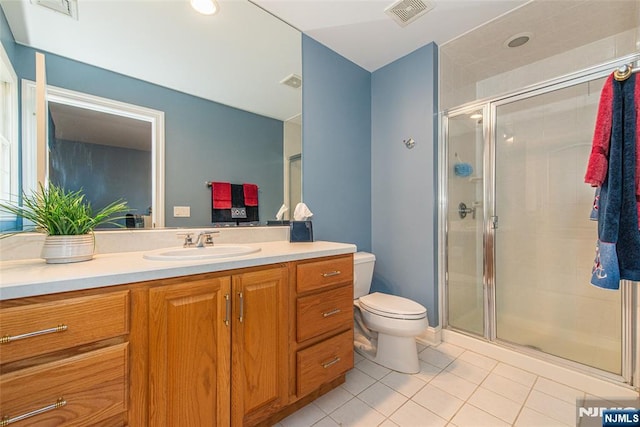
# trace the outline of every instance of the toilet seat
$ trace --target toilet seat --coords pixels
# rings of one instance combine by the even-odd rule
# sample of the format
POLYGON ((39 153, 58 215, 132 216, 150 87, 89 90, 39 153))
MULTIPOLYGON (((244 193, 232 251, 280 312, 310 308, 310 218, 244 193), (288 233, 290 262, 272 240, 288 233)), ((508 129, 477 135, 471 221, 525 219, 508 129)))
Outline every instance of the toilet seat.
POLYGON ((366 295, 359 298, 361 308, 371 313, 385 317, 397 319, 405 319, 407 320, 422 319, 426 317, 426 308, 416 302, 406 298, 377 292, 366 295))

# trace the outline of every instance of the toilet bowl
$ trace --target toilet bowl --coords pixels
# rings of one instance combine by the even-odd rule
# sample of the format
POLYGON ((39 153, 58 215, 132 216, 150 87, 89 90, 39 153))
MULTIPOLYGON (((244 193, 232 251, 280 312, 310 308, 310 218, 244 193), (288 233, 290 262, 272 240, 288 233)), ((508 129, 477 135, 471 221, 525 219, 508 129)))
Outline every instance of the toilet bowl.
POLYGON ((358 251, 354 256, 354 319, 355 325, 354 346, 357 352, 366 358, 390 369, 405 373, 415 373, 420 371, 420 367, 415 337, 423 333, 428 326, 425 307, 416 302, 406 298, 377 292, 369 294, 375 260, 375 255, 358 251))

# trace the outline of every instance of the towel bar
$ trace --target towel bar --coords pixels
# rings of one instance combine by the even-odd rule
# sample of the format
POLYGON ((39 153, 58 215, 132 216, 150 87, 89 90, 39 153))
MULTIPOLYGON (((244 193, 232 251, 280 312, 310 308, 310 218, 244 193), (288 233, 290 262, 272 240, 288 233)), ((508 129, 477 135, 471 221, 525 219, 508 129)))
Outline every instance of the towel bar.
MULTIPOLYGON (((211 181, 205 181, 205 183, 206 187, 211 188, 213 182, 211 181)), ((258 185, 258 189, 260 188, 258 185)))

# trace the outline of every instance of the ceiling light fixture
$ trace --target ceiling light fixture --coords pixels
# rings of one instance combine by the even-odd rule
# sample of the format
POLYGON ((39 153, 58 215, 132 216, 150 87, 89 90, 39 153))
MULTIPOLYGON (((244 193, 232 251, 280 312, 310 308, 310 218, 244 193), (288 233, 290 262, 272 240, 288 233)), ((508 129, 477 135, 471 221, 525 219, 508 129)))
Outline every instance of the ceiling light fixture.
POLYGON ((483 117, 482 113, 480 112, 474 112, 469 116, 471 120, 472 119, 476 120, 478 119, 482 119, 483 117))
POLYGON ((213 15, 219 10, 219 6, 216 0, 190 0, 191 6, 198 12, 205 15, 213 15))
POLYGON ((512 36, 507 39, 503 44, 504 47, 513 48, 519 47, 529 42, 533 36, 533 34, 529 32, 524 32, 512 36))

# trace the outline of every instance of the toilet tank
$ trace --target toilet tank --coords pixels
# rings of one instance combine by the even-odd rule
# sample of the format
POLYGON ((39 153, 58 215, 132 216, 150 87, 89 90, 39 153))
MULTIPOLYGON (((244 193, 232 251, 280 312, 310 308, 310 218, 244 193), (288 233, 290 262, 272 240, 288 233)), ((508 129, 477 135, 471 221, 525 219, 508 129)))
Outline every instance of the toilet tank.
POLYGON ((364 252, 358 252, 354 254, 354 299, 355 299, 368 294, 371 286, 372 279, 375 261, 375 255, 364 252))

